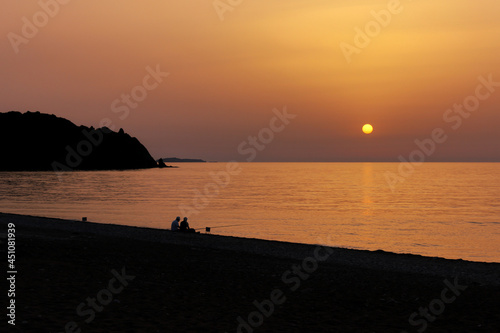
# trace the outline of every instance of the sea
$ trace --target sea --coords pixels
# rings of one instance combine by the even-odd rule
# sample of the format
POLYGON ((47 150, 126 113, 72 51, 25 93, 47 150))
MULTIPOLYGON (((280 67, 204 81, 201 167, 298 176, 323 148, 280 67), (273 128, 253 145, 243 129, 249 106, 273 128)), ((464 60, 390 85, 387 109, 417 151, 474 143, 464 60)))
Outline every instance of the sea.
POLYGON ((49 217, 80 221, 85 217, 91 222, 169 229, 176 216, 187 217, 191 227, 204 233, 311 244, 320 244, 353 249, 376 250, 485 262, 500 262, 500 163, 424 163, 417 165, 393 163, 180 163, 174 168, 122 171, 42 172, 0 172, 0 212, 49 217))

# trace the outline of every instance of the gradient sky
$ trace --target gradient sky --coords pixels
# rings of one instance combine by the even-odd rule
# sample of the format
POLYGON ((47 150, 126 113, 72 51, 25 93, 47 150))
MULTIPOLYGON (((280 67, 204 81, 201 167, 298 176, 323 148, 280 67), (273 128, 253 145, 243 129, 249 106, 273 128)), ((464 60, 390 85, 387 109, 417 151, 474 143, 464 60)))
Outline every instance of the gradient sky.
MULTIPOLYGON (((340 47, 342 42, 355 46, 356 27, 361 29, 374 20, 371 11, 387 10, 389 1, 345 0, 334 1, 312 0, 244 0, 220 19, 212 0, 199 1, 73 0, 59 7, 59 11, 15 52, 9 33, 23 35, 23 16, 32 22, 41 8, 38 1, 2 0, 0 19, 0 111, 39 111, 67 118, 77 124, 98 127, 102 119, 109 118, 115 126, 137 137, 155 158, 172 156, 223 161, 232 159, 245 160, 247 156, 238 153, 238 145, 268 126, 275 107, 298 116, 257 155, 256 161, 397 161, 400 155, 408 158, 417 147, 413 141, 429 138, 434 128, 442 128, 448 137, 426 161, 500 161, 500 86, 455 129, 442 118, 446 110, 474 95, 481 76, 500 82, 500 2, 496 0, 473 2, 469 0, 401 0, 400 12, 391 16, 390 23, 373 33, 368 46, 362 48, 347 61, 340 47), (157 66, 171 74, 123 119, 112 108, 113 101, 142 83, 148 68, 157 66), (361 126, 370 122, 376 130, 370 135, 362 134, 361 126)), ((56 0, 41 0, 50 4, 56 0)))

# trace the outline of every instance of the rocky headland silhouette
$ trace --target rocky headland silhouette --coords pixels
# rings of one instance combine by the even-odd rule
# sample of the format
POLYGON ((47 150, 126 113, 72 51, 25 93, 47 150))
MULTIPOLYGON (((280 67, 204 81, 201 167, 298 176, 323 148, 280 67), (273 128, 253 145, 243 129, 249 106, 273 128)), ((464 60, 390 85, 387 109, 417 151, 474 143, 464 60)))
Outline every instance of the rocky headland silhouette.
POLYGON ((35 112, 22 113, 15 111, 0 114, 0 171, 52 171, 89 170, 118 170, 155 168, 159 166, 145 147, 135 138, 126 133, 121 128, 117 133, 106 127, 96 129, 92 127, 78 126, 66 119, 53 115, 35 112))

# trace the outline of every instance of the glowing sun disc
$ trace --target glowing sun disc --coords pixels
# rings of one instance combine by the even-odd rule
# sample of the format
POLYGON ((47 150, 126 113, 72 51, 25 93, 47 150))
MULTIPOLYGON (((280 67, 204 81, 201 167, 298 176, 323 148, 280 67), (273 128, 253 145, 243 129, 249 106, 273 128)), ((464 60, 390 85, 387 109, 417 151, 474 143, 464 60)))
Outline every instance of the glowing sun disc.
POLYGON ((365 124, 362 128, 363 133, 368 134, 372 133, 373 131, 373 126, 369 124, 365 124))

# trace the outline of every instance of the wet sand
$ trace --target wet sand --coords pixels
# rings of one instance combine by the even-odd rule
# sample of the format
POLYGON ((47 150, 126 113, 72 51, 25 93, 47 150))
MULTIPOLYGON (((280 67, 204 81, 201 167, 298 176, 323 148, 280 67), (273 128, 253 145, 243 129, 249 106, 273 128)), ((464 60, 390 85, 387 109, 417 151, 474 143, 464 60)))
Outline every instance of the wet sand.
POLYGON ((11 332, 347 332, 500 332, 500 264, 474 262, 389 253, 381 251, 361 251, 300 244, 200 234, 180 234, 162 230, 90 223, 5 214, 0 214, 1 250, 5 259, 7 247, 7 223, 16 224, 16 326, 7 325, 11 332))

